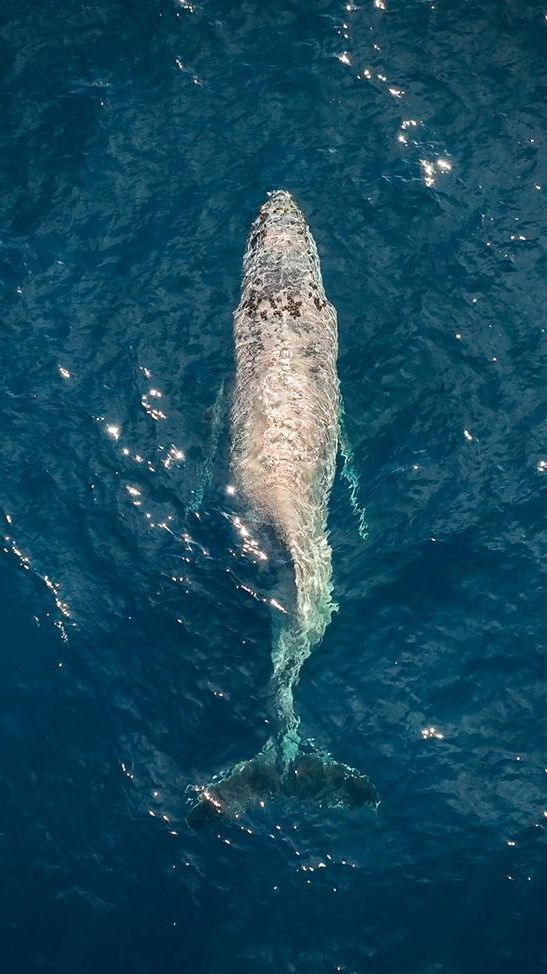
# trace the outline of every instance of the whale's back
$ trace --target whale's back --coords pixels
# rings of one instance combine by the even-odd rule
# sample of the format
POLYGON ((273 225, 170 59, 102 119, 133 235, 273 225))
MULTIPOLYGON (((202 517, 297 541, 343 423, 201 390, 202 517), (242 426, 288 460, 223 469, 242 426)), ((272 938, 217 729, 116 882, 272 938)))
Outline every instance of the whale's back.
POLYGON ((337 438, 338 397, 336 312, 325 296, 316 246, 304 217, 289 193, 281 191, 271 194, 252 227, 244 259, 242 295, 234 316, 236 372, 232 421, 232 464, 238 486, 255 511, 276 528, 291 548, 295 536, 303 532, 310 536, 323 529, 325 507, 334 472, 337 438))

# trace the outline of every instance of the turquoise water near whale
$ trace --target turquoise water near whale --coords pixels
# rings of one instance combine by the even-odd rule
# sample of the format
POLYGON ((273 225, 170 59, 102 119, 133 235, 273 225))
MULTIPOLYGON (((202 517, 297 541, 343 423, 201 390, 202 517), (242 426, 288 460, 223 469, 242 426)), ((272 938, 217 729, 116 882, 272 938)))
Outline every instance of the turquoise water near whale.
POLYGON ((320 974, 473 974, 541 971, 547 962, 547 758, 545 578, 547 445, 545 300, 547 7, 508 0, 371 0, 365 3, 226 0, 13 4, 1 3, 2 82, 0 268, 2 311, 0 414, 1 619, 0 654, 0 950, 6 972, 320 974), (187 789, 260 750, 269 736, 270 598, 283 600, 282 553, 266 538, 267 562, 257 563, 233 521, 224 434, 200 517, 185 515, 201 486, 220 383, 232 375, 231 311, 238 299, 242 256, 248 229, 268 189, 289 188, 306 214, 319 248, 327 293, 339 311, 339 372, 369 534, 363 543, 345 484, 338 476, 329 508, 337 613, 301 676, 295 697, 304 735, 371 776, 383 800, 377 813, 275 803, 197 834, 185 824, 187 789))

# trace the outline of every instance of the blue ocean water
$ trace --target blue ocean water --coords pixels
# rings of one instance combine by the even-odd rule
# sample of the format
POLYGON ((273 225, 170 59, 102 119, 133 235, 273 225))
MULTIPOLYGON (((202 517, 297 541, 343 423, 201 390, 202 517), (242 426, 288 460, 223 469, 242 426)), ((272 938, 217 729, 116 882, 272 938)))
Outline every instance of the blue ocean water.
POLYGON ((541 971, 547 963, 547 759, 545 574, 547 445, 545 304, 547 7, 533 0, 370 0, 357 4, 318 0, 173 0, 11 3, 1 3, 2 82, 0 268, 2 308, 0 415, 1 616, 0 689, 0 947, 3 971, 137 974, 329 974, 494 974, 541 971), (377 813, 274 804, 196 834, 185 825, 187 789, 259 750, 269 734, 270 611, 262 600, 278 592, 279 574, 248 559, 228 514, 225 433, 200 517, 185 515, 200 486, 218 388, 232 373, 231 312, 238 299, 242 255, 248 228, 267 191, 282 186, 295 194, 317 240, 328 295, 339 311, 339 372, 369 530, 365 544, 340 477, 329 506, 337 612, 320 647, 304 667, 296 698, 304 732, 338 758, 370 773, 383 800, 377 813))

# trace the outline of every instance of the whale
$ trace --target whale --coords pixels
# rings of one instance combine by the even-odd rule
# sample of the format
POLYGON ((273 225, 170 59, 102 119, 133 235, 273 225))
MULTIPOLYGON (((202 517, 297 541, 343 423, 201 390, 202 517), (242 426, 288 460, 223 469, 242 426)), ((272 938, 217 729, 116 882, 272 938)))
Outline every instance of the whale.
POLYGON ((233 317, 235 372, 230 417, 230 461, 233 489, 256 523, 271 531, 286 553, 291 575, 292 605, 272 626, 272 735, 259 753, 199 788, 187 820, 195 829, 225 815, 236 817, 251 805, 262 805, 273 798, 313 801, 317 806, 351 808, 367 804, 377 807, 379 798, 369 776, 337 760, 302 737, 293 695, 303 664, 322 638, 336 607, 333 600, 332 557, 327 524, 328 504, 336 469, 339 445, 340 389, 337 370, 338 342, 337 312, 325 293, 317 247, 303 213, 288 190, 270 192, 250 230, 244 256, 241 296, 233 317))

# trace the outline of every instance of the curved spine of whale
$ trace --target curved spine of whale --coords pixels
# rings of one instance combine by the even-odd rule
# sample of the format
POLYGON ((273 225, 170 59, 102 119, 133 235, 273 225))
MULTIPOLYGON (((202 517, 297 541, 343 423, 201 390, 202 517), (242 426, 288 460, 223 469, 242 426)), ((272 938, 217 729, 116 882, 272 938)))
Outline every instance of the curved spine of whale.
POLYGON ((203 790, 188 819, 195 827, 220 812, 236 813, 250 803, 276 795, 313 799, 320 804, 346 807, 379 801, 367 777, 301 741, 292 695, 302 666, 328 625, 333 611, 331 553, 327 531, 327 507, 336 465, 340 400, 337 372, 337 316, 334 308, 325 295, 316 245, 301 211, 288 191, 270 193, 251 229, 244 258, 241 300, 234 314, 234 332, 236 373, 231 419, 233 476, 237 491, 258 521, 272 528, 289 553, 294 571, 294 603, 291 613, 275 626, 272 656, 277 733, 256 757, 239 765, 203 790))

